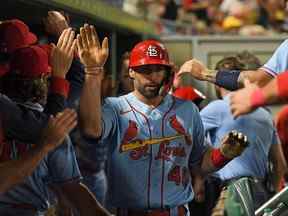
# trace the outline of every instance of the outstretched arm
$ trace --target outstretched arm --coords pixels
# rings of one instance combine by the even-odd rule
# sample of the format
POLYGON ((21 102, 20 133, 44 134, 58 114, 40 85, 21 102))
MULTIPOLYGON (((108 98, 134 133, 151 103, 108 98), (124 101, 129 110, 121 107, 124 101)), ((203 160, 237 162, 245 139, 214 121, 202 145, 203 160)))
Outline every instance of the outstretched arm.
POLYGON ((230 103, 233 116, 236 117, 250 112, 257 108, 262 106, 271 104, 282 103, 288 100, 288 72, 284 72, 271 81, 266 85, 264 87, 260 88, 246 80, 245 83, 245 88, 231 94, 231 99, 230 103))
POLYGON ((106 209, 102 207, 100 203, 95 199, 94 195, 90 192, 89 191, 86 186, 79 182, 69 182, 71 183, 66 183, 62 185, 62 186, 58 188, 60 193, 62 193, 71 205, 72 206, 76 208, 79 213, 79 215, 92 216, 96 215, 103 216, 107 216, 111 215, 106 209))
POLYGON ((203 157, 201 165, 201 170, 200 168, 201 173, 205 174, 217 171, 223 167, 230 161, 236 157, 240 156, 245 149, 248 145, 247 137, 241 133, 238 133, 237 131, 233 131, 226 135, 222 140, 220 148, 215 149, 210 147, 208 149, 205 153, 203 157))
MULTIPOLYGON (((63 141, 65 137, 76 125, 76 114, 74 111, 67 109, 60 114, 55 117, 50 117, 47 127, 45 128, 39 145, 32 149, 28 152, 22 157, 16 160, 12 160, 0 163, 0 194, 4 193, 8 190, 13 186, 20 183, 23 179, 31 174, 38 165, 43 158, 51 151, 60 145, 63 141)), ((1 144, 5 146, 5 143, 1 144)), ((0 141, 2 142, 2 138, 0 141)))
POLYGON ((85 68, 85 80, 80 100, 80 126, 85 136, 96 138, 100 136, 102 131, 101 120, 101 83, 103 75, 103 67, 107 60, 109 51, 108 44, 108 38, 104 38, 102 45, 100 44, 97 33, 94 27, 86 24, 80 28, 80 35, 77 36, 77 43, 78 51, 81 62, 85 68))
POLYGON ((191 59, 193 60, 186 61, 181 67, 179 71, 176 75, 174 83, 174 87, 179 87, 181 84, 181 80, 180 78, 182 74, 187 73, 194 77, 196 79, 209 82, 232 91, 240 88, 244 86, 244 80, 247 79, 251 82, 257 84, 258 86, 262 86, 268 83, 273 77, 267 73, 263 69, 259 69, 255 71, 248 70, 246 71, 240 71, 236 70, 232 72, 227 70, 209 70, 199 61, 195 59, 191 59))

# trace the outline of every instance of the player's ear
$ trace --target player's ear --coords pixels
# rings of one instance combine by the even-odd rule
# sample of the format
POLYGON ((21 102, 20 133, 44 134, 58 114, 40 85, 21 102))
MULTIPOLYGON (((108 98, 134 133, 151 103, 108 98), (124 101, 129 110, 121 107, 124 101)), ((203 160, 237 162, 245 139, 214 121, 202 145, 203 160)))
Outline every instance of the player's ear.
POLYGON ((131 79, 134 79, 135 77, 135 71, 130 68, 129 71, 129 75, 131 79))

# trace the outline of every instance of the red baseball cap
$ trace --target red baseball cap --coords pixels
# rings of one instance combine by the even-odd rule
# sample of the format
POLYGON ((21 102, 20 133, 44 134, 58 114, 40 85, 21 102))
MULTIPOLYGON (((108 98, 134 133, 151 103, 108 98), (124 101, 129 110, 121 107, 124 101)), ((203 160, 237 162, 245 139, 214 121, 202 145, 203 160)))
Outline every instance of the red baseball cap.
POLYGON ((37 38, 36 35, 29 31, 29 27, 23 22, 21 20, 15 19, 11 19, 13 20, 7 20, 0 24, 0 51, 3 52, 11 53, 17 49, 23 47, 33 44, 37 42, 37 38))
POLYGON ((168 52, 164 45, 158 41, 154 40, 150 39, 152 40, 146 40, 139 43, 135 45, 130 54, 129 64, 129 68, 131 68, 146 65, 154 65, 152 64, 162 65, 170 67, 168 52))
POLYGON ((194 101, 199 100, 203 101, 202 100, 206 99, 206 98, 199 90, 195 89, 194 88, 190 86, 185 86, 187 87, 181 87, 176 89, 173 93, 174 96, 181 99, 185 100, 189 100, 194 101))
POLYGON ((49 66, 47 53, 41 47, 37 46, 30 46, 22 48, 16 50, 12 55, 10 63, 10 71, 15 73, 25 78, 31 78, 29 79, 38 78, 47 75, 51 72, 51 67, 49 66))

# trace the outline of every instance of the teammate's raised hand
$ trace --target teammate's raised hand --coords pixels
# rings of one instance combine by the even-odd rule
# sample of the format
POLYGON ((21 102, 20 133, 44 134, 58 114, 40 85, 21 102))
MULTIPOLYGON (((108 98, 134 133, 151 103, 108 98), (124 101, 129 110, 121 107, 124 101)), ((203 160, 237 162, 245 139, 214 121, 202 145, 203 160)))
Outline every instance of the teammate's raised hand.
POLYGON ((59 37, 64 30, 68 28, 69 28, 69 19, 65 15, 58 11, 48 11, 48 13, 47 17, 43 19, 44 26, 47 33, 54 36, 59 37))
POLYGON ((100 44, 98 36, 94 26, 86 24, 84 25, 85 26, 80 28, 80 35, 77 35, 77 42, 78 54, 83 65, 87 68, 103 67, 108 57, 109 53, 108 39, 106 36, 104 39, 101 44, 100 44))
POLYGON ((238 156, 240 156, 245 149, 248 145, 248 140, 246 135, 244 135, 241 133, 234 130, 232 131, 222 139, 220 149, 221 153, 228 159, 232 159, 238 156))
POLYGON ((77 124, 77 115, 75 111, 71 109, 66 109, 62 112, 57 114, 56 117, 52 116, 51 116, 45 129, 43 130, 41 139, 41 143, 45 148, 47 151, 51 151, 57 147, 62 143, 64 139, 69 133, 77 124))
POLYGON ((184 74, 184 73, 188 73, 192 75, 195 79, 202 80, 206 80, 207 68, 199 61, 195 59, 193 59, 185 62, 180 68, 180 69, 176 75, 175 78, 173 85, 177 88, 181 85, 180 80, 180 76, 184 74))
POLYGON ((65 77, 69 70, 71 66, 74 55, 74 51, 76 43, 76 40, 74 39, 75 35, 75 32, 70 28, 64 30, 59 38, 57 45, 52 44, 52 49, 50 58, 50 62, 52 66, 52 76, 55 76, 65 78, 65 77))

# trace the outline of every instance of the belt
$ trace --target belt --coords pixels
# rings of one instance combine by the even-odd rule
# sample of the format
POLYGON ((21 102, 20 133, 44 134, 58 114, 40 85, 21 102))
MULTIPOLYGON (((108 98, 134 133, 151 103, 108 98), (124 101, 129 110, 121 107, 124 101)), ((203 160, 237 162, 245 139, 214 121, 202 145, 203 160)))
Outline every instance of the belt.
MULTIPOLYGON (((147 210, 135 209, 126 209, 118 208, 117 211, 117 216, 171 216, 171 209, 167 208, 168 209, 151 209, 147 210)), ((182 205, 175 208, 177 208, 177 216, 185 216, 186 214, 186 208, 182 205)))

